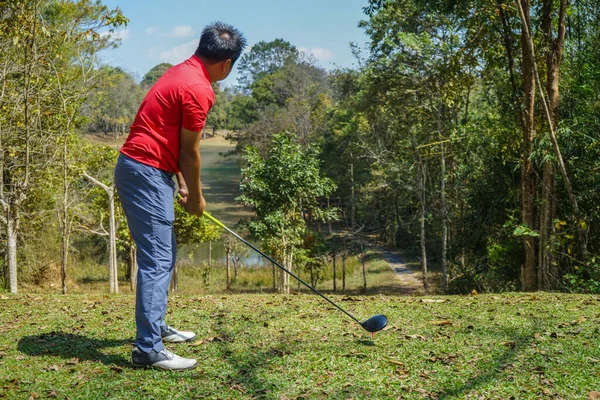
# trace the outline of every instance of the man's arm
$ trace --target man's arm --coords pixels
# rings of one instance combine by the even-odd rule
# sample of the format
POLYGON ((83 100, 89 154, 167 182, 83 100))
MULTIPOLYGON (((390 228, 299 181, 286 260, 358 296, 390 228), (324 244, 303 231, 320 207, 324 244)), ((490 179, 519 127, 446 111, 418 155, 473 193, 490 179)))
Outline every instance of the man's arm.
POLYGON ((180 155, 179 166, 181 170, 181 177, 178 174, 178 180, 181 189, 182 185, 181 178, 183 179, 183 186, 187 188, 187 198, 183 197, 180 202, 188 213, 201 216, 205 208, 206 204, 202 194, 200 175, 200 170, 201 162, 199 150, 199 146, 201 137, 201 132, 195 132, 182 128, 180 136, 180 155))

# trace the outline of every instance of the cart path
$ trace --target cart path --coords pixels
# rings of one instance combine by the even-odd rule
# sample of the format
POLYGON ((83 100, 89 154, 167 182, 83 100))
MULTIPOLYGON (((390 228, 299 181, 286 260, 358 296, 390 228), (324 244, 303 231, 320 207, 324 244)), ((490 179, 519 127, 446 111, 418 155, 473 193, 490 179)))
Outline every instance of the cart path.
POLYGON ((400 281, 402 293, 407 294, 416 295, 426 293, 423 286, 422 275, 421 271, 415 271, 407 267, 399 255, 391 251, 382 249, 381 253, 392 269, 395 271, 397 279, 400 281))

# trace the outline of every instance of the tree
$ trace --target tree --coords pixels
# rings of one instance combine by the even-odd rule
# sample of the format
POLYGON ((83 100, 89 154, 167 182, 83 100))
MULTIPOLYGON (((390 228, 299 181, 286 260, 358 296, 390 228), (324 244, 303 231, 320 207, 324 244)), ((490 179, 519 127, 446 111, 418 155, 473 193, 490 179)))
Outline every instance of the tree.
MULTIPOLYGON (((315 146, 304 147, 297 142, 297 137, 293 134, 280 133, 274 135, 267 154, 262 155, 256 146, 247 147, 243 158, 249 165, 242 170, 242 182, 240 186, 242 194, 238 199, 244 205, 252 207, 256 213, 256 217, 250 220, 249 227, 252 233, 262 240, 262 246, 287 269, 291 270, 294 258, 302 246, 302 238, 306 231, 306 219, 309 214, 316 220, 326 221, 335 218, 335 209, 322 207, 319 200, 328 197, 336 187, 330 179, 321 176, 318 157, 319 151, 315 146)), ((289 293, 289 277, 282 273, 279 288, 284 293, 289 293)))
POLYGON ((206 121, 204 138, 206 138, 206 132, 207 128, 212 128, 212 136, 214 136, 217 130, 225 127, 227 120, 228 97, 226 92, 222 91, 218 83, 214 83, 213 88, 215 95, 215 102, 208 115, 206 121))
POLYGON ((90 96, 85 107, 85 112, 91 121, 87 129, 96 132, 100 131, 106 134, 112 133, 114 141, 119 136, 125 134, 133 121, 143 97, 143 89, 137 84, 132 76, 119 68, 108 66, 103 66, 100 70, 97 78, 95 87, 90 96))
POLYGON ((112 44, 110 38, 103 37, 97 32, 102 28, 109 27, 113 28, 123 24, 127 21, 118 10, 110 10, 99 3, 93 3, 89 0, 82 0, 72 3, 60 3, 44 0, 12 1, 4 1, 0 23, 0 46, 3 50, 0 60, 1 66, 0 85, 3 89, 0 101, 0 143, 2 150, 0 166, 0 203, 2 207, 2 221, 7 233, 7 245, 9 285, 11 292, 17 292, 17 245, 22 207, 31 190, 31 183, 37 173, 44 170, 53 162, 54 152, 52 148, 56 142, 51 139, 61 133, 49 128, 57 111, 56 76, 61 73, 56 60, 65 57, 66 64, 83 62, 71 53, 62 54, 62 50, 71 45, 84 49, 82 56, 91 57, 99 50, 112 44), (77 18, 67 18, 68 14, 77 18))
MULTIPOLYGON (((178 245, 189 245, 190 255, 196 246, 201 243, 217 240, 222 235, 218 227, 208 222, 204 218, 188 214, 176 201, 175 206, 175 214, 174 229, 178 245)), ((178 287, 178 273, 176 264, 173 273, 171 288, 176 291, 178 287)), ((210 267, 209 263, 206 263, 205 269, 210 267)), ((209 274, 209 269, 204 273, 209 274)))
POLYGON ((296 47, 282 39, 276 39, 269 42, 261 41, 252 46, 249 52, 245 53, 240 59, 238 65, 238 71, 239 75, 238 80, 240 88, 246 95, 250 92, 252 84, 265 75, 271 74, 282 67, 287 63, 296 61, 300 54, 296 47))
POLYGON ((173 66, 172 64, 168 63, 160 63, 149 70, 143 77, 140 83, 142 88, 148 90, 167 70, 173 66))

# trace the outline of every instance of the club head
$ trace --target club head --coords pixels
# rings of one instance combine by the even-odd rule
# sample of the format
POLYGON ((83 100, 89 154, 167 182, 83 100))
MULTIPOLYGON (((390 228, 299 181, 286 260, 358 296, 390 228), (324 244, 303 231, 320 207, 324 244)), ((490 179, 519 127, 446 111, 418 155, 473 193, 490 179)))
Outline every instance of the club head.
POLYGON ((381 315, 375 315, 361 323, 361 325, 366 331, 371 332, 376 332, 381 330, 387 326, 388 320, 386 316, 379 314, 381 315))

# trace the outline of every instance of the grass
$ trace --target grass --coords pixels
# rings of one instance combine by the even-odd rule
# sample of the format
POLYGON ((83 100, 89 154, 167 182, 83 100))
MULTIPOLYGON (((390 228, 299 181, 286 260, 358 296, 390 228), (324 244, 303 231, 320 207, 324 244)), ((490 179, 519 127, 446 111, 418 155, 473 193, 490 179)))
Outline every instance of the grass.
POLYGON ((600 390, 600 297, 536 293, 468 296, 420 297, 375 296, 353 297, 334 296, 335 301, 362 319, 381 312, 388 316, 391 325, 373 339, 356 324, 316 297, 308 295, 286 295, 171 296, 168 320, 173 326, 196 330, 199 339, 193 343, 168 346, 182 356, 197 357, 199 364, 195 370, 180 372, 134 369, 128 363, 134 332, 133 310, 134 298, 130 295, 0 295, 0 398, 15 399, 39 398, 100 399, 192 399, 208 398, 231 399, 374 399, 400 398, 411 399, 552 399, 585 399, 593 390, 600 390))
MULTIPOLYGON (((200 263, 181 258, 178 264, 179 284, 179 294, 194 295, 221 294, 226 292, 226 266, 221 262, 213 262, 210 272, 209 287, 205 286, 202 275, 202 267, 200 263)), ((103 294, 108 292, 108 272, 107 267, 93 263, 82 263, 70 268, 68 275, 70 279, 68 289, 70 293, 80 294, 87 293, 103 294)), ((387 262, 383 258, 382 254, 378 252, 371 252, 368 258, 367 267, 367 294, 401 294, 406 291, 387 262)), ((230 293, 257 293, 270 292, 272 287, 272 268, 269 264, 260 266, 246 265, 240 268, 237 281, 232 282, 230 293)), ((348 257, 346 263, 346 289, 343 293, 353 295, 362 294, 363 280, 361 265, 355 257, 348 257)), ((322 277, 317 284, 317 289, 326 293, 333 293, 333 268, 331 264, 323 267, 321 273, 322 277)), ((121 293, 130 293, 129 283, 125 278, 125 265, 121 265, 119 272, 119 287, 121 293)), ((47 293, 60 291, 60 284, 54 283, 53 287, 30 287, 26 288, 28 292, 47 293)), ((336 275, 336 284, 337 294, 342 292, 342 272, 341 261, 338 257, 336 275)), ((291 289, 295 291, 309 292, 306 288, 291 278, 291 289)), ((306 272, 300 271, 300 277, 310 284, 310 275, 306 272)), ((233 277, 233 266, 230 271, 233 277)), ((293 273, 298 273, 295 267, 293 273)), ((53 275, 58 276, 57 272, 53 275)))

